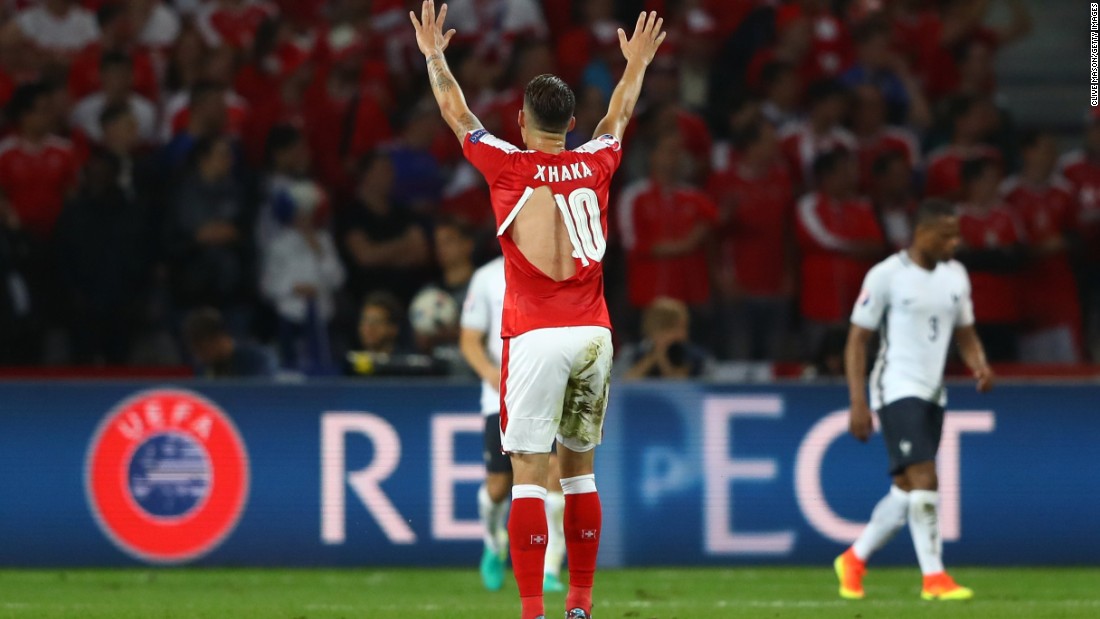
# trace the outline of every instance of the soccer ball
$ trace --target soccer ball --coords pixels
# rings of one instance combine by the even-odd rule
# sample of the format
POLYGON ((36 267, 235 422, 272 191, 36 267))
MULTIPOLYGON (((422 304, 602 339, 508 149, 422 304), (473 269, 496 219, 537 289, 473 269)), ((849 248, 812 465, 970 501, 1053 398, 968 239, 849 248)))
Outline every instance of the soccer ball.
POLYGON ((417 335, 430 337, 437 334, 444 329, 456 326, 458 319, 458 305, 450 294, 437 287, 427 287, 417 294, 410 306, 409 317, 412 328, 417 335))

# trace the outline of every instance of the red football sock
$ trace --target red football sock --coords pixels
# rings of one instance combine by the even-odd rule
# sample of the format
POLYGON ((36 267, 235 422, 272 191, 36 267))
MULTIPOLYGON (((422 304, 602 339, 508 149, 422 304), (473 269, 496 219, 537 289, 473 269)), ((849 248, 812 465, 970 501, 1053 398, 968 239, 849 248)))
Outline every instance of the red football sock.
POLYGON ((590 483, 591 491, 579 493, 569 493, 568 480, 563 480, 563 487, 566 491, 566 505, 564 517, 564 529, 566 541, 569 570, 569 589, 566 599, 566 609, 580 608, 591 613, 593 583, 597 560, 602 519, 601 504, 591 476, 584 476, 589 478, 579 484, 585 489, 590 483))
MULTIPOLYGON (((509 523, 510 548, 514 574, 518 587, 522 605, 522 619, 533 619, 544 614, 543 591, 543 568, 548 536, 548 528, 546 519, 544 498, 533 498, 524 490, 537 488, 545 496, 545 489, 537 486, 515 486, 513 494, 509 523)), ((536 490, 529 494, 538 494, 536 490)))

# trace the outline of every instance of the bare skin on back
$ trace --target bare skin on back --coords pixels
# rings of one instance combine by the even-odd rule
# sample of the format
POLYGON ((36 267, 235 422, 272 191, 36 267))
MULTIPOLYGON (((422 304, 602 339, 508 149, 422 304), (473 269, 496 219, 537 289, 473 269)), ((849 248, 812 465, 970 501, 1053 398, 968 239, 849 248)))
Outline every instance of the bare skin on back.
POLYGON ((549 187, 544 186, 537 188, 517 215, 508 232, 522 254, 532 265, 553 280, 559 282, 571 278, 576 272, 576 265, 573 258, 573 248, 563 218, 549 187))

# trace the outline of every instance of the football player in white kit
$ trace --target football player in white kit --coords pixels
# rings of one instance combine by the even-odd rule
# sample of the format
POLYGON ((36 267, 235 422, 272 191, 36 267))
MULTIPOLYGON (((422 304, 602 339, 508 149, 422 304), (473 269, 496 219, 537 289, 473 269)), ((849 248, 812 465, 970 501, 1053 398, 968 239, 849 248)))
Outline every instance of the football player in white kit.
MULTIPOLYGON (((503 585, 503 568, 508 549, 507 517, 512 481, 511 459, 502 451, 500 425, 500 367, 502 355, 501 321, 506 287, 503 257, 498 257, 479 268, 471 278, 461 317, 460 348, 465 359, 482 379, 481 409, 485 419, 483 455, 487 472, 486 480, 478 491, 478 514, 484 529, 484 548, 480 568, 483 584, 489 591, 499 591, 503 585)), ((556 457, 551 454, 547 486, 549 490, 545 503, 548 525, 547 551, 544 563, 544 591, 561 592, 564 588, 560 579, 560 572, 565 553, 563 523, 565 500, 559 480, 560 474, 556 457)))
POLYGON ((851 317, 851 326, 845 355, 851 403, 850 432, 861 441, 867 441, 872 432, 872 408, 876 410, 889 457, 893 485, 873 510, 870 522, 853 545, 834 562, 842 598, 861 599, 864 595, 862 582, 866 561, 908 522, 923 577, 921 597, 927 600, 960 600, 972 598, 974 592, 957 584, 944 570, 938 518, 938 498, 935 460, 941 436, 947 398, 942 379, 949 347, 953 335, 963 359, 975 376, 979 393, 991 390, 994 377, 975 329, 969 277, 964 267, 952 258, 960 240, 959 219, 953 206, 947 201, 931 199, 917 207, 913 244, 870 269, 851 317), (866 363, 868 342, 876 330, 881 334, 880 347, 870 379, 870 405, 867 396, 866 363))

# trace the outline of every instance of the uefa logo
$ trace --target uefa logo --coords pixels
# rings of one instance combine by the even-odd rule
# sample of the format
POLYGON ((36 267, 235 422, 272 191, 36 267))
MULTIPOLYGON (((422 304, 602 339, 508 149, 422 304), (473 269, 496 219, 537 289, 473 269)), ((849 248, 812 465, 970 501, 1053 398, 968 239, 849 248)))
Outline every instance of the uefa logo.
POLYGON ((213 403, 194 392, 171 389, 159 389, 140 393, 120 403, 103 419, 90 444, 85 466, 85 487, 90 508, 101 529, 121 550, 142 561, 172 565, 197 559, 217 547, 234 529, 246 504, 249 482, 249 464, 244 444, 230 418, 213 403))

